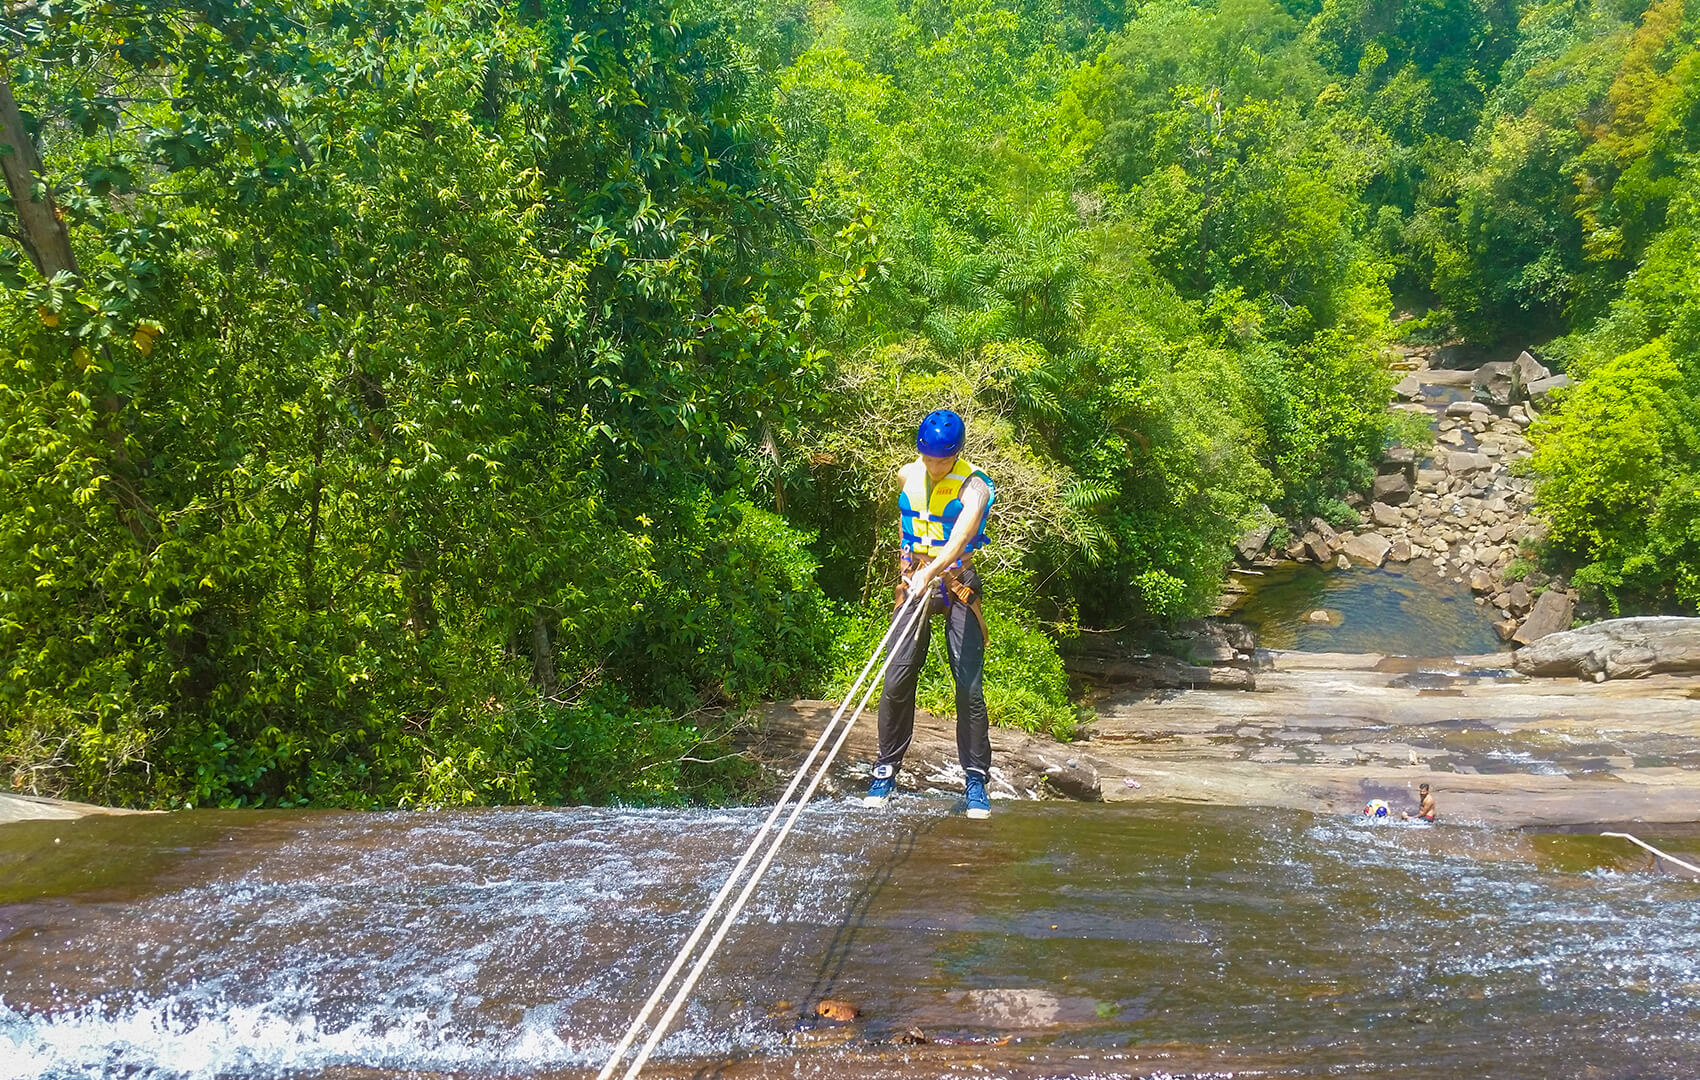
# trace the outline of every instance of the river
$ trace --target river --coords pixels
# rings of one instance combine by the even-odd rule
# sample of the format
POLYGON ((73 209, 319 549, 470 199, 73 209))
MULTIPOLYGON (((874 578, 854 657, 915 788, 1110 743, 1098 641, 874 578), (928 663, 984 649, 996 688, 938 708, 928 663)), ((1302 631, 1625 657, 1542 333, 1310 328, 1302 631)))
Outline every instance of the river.
MULTIPOLYGON (((1625 844, 1592 836, 1387 824, 1298 812, 1167 805, 1001 803, 989 824, 962 819, 948 799, 907 796, 881 814, 831 800, 812 807, 650 1071, 661 1076, 1113 1077, 1203 1075, 1693 1076, 1700 1073, 1700 884, 1661 874, 1625 844), (812 1005, 827 995, 856 1002, 864 1018, 845 1027, 812 1018, 812 1005), (896 1046, 914 1028, 926 1043, 896 1046)), ((592 1074, 761 818, 763 812, 575 809, 389 814, 200 811, 171 815, 19 823, 0 829, 0 1078, 584 1077, 592 1074)), ((1700 850, 1694 831, 1668 825, 1662 837, 1676 853, 1700 850)))

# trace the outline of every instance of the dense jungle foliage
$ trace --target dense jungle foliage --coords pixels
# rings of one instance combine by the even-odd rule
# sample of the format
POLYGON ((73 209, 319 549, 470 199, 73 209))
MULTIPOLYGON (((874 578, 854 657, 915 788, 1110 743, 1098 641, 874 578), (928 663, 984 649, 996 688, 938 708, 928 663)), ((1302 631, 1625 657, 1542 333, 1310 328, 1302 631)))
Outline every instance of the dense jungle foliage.
MULTIPOLYGON (((0 159, 8 183, 0 223, 0 760, 13 787, 140 805, 401 805, 738 797, 749 770, 724 744, 727 719, 762 697, 833 690, 882 627, 895 572, 894 480, 922 413, 946 405, 969 417, 969 455, 997 481, 994 543, 981 558, 993 631, 987 697, 996 721, 1066 735, 1075 719, 1056 647, 1080 626, 1148 625, 1205 610, 1219 587, 1229 540, 1260 518, 1342 517, 1388 438, 1386 345, 1400 332, 1536 345, 1578 383, 1536 432, 1553 557, 1622 607, 1693 607, 1700 598, 1700 286, 1696 14, 1679 1, 1519 3, 1509 0, 732 0, 19 0, 0 17, 0 159), (1427 313, 1394 329, 1394 303, 1427 313)), ((923 684, 923 704, 949 709, 941 664, 923 684)))

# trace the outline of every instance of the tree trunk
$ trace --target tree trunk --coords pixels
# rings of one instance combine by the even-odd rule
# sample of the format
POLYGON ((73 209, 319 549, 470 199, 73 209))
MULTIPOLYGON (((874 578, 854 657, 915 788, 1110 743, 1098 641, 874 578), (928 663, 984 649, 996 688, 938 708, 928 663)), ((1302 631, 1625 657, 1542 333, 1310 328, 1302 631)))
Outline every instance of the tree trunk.
POLYGON ((323 483, 323 458, 326 433, 326 418, 322 405, 316 425, 313 443, 314 461, 313 485, 310 497, 308 531, 306 542, 304 577, 304 602, 310 615, 318 610, 315 588, 316 550, 320 528, 320 520, 323 483))
POLYGON ((547 624, 541 613, 533 616, 532 641, 532 651, 535 679, 544 695, 553 695, 557 689, 557 678, 547 624))
POLYGON ((769 455, 774 464, 774 484, 776 511, 779 515, 784 515, 786 505, 782 467, 781 453, 773 433, 771 425, 765 422, 762 427, 761 444, 764 452, 769 455))
MULTIPOLYGON (((19 226, 17 237, 41 275, 47 280, 62 272, 78 274, 65 224, 52 198, 40 158, 26 130, 10 86, 9 70, 0 60, 0 167, 12 199, 19 226)), ((125 432, 117 417, 124 403, 115 393, 96 397, 99 408, 112 422, 105 435, 110 448, 111 487, 122 520, 144 551, 154 548, 153 528, 159 517, 140 492, 141 476, 125 446, 125 432)))
POLYGON ((50 279, 60 271, 77 272, 66 227, 53 200, 43 175, 40 158, 27 132, 10 87, 9 72, 0 63, 0 166, 13 201, 20 228, 18 238, 42 277, 50 279))

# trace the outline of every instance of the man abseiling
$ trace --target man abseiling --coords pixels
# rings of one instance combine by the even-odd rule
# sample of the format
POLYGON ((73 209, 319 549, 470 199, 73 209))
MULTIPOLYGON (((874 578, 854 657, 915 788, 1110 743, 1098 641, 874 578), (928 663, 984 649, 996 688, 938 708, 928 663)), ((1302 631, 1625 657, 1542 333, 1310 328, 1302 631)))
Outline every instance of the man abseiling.
POLYGON ((912 739, 917 682, 929 647, 933 615, 944 613, 949 662, 955 685, 958 756, 965 773, 965 808, 968 818, 989 818, 990 805, 986 787, 991 765, 988 715, 982 688, 985 650, 989 637, 980 603, 980 580, 972 565, 972 552, 988 543, 984 525, 996 495, 989 476, 960 456, 967 436, 964 420, 952 410, 936 410, 921 422, 917 436, 918 459, 898 470, 900 524, 902 540, 898 607, 911 595, 925 595, 928 610, 914 635, 895 644, 879 708, 879 751, 864 806, 883 807, 895 791, 897 773, 912 739))

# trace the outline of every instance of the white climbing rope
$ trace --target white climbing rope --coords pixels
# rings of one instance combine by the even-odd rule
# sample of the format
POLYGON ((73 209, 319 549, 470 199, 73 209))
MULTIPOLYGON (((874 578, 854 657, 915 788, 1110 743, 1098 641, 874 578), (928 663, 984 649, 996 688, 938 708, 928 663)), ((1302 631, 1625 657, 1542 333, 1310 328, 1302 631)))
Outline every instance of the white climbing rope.
POLYGON ((749 897, 843 745, 850 730, 879 685, 898 650, 897 643, 910 637, 918 628, 929 606, 925 598, 918 595, 909 597, 894 616, 892 622, 807 755, 711 903, 599 1073, 597 1080, 609 1079, 702 938, 705 931, 741 877, 823 747, 883 653, 885 659, 834 743, 746 884, 659 1021, 625 1073, 624 1080, 632 1080, 648 1060, 749 897))
POLYGON ((1625 839, 1664 860, 1700 876, 1700 867, 1670 855, 1660 849, 1641 840, 1632 834, 1616 832, 1602 832, 1600 836, 1625 839))

